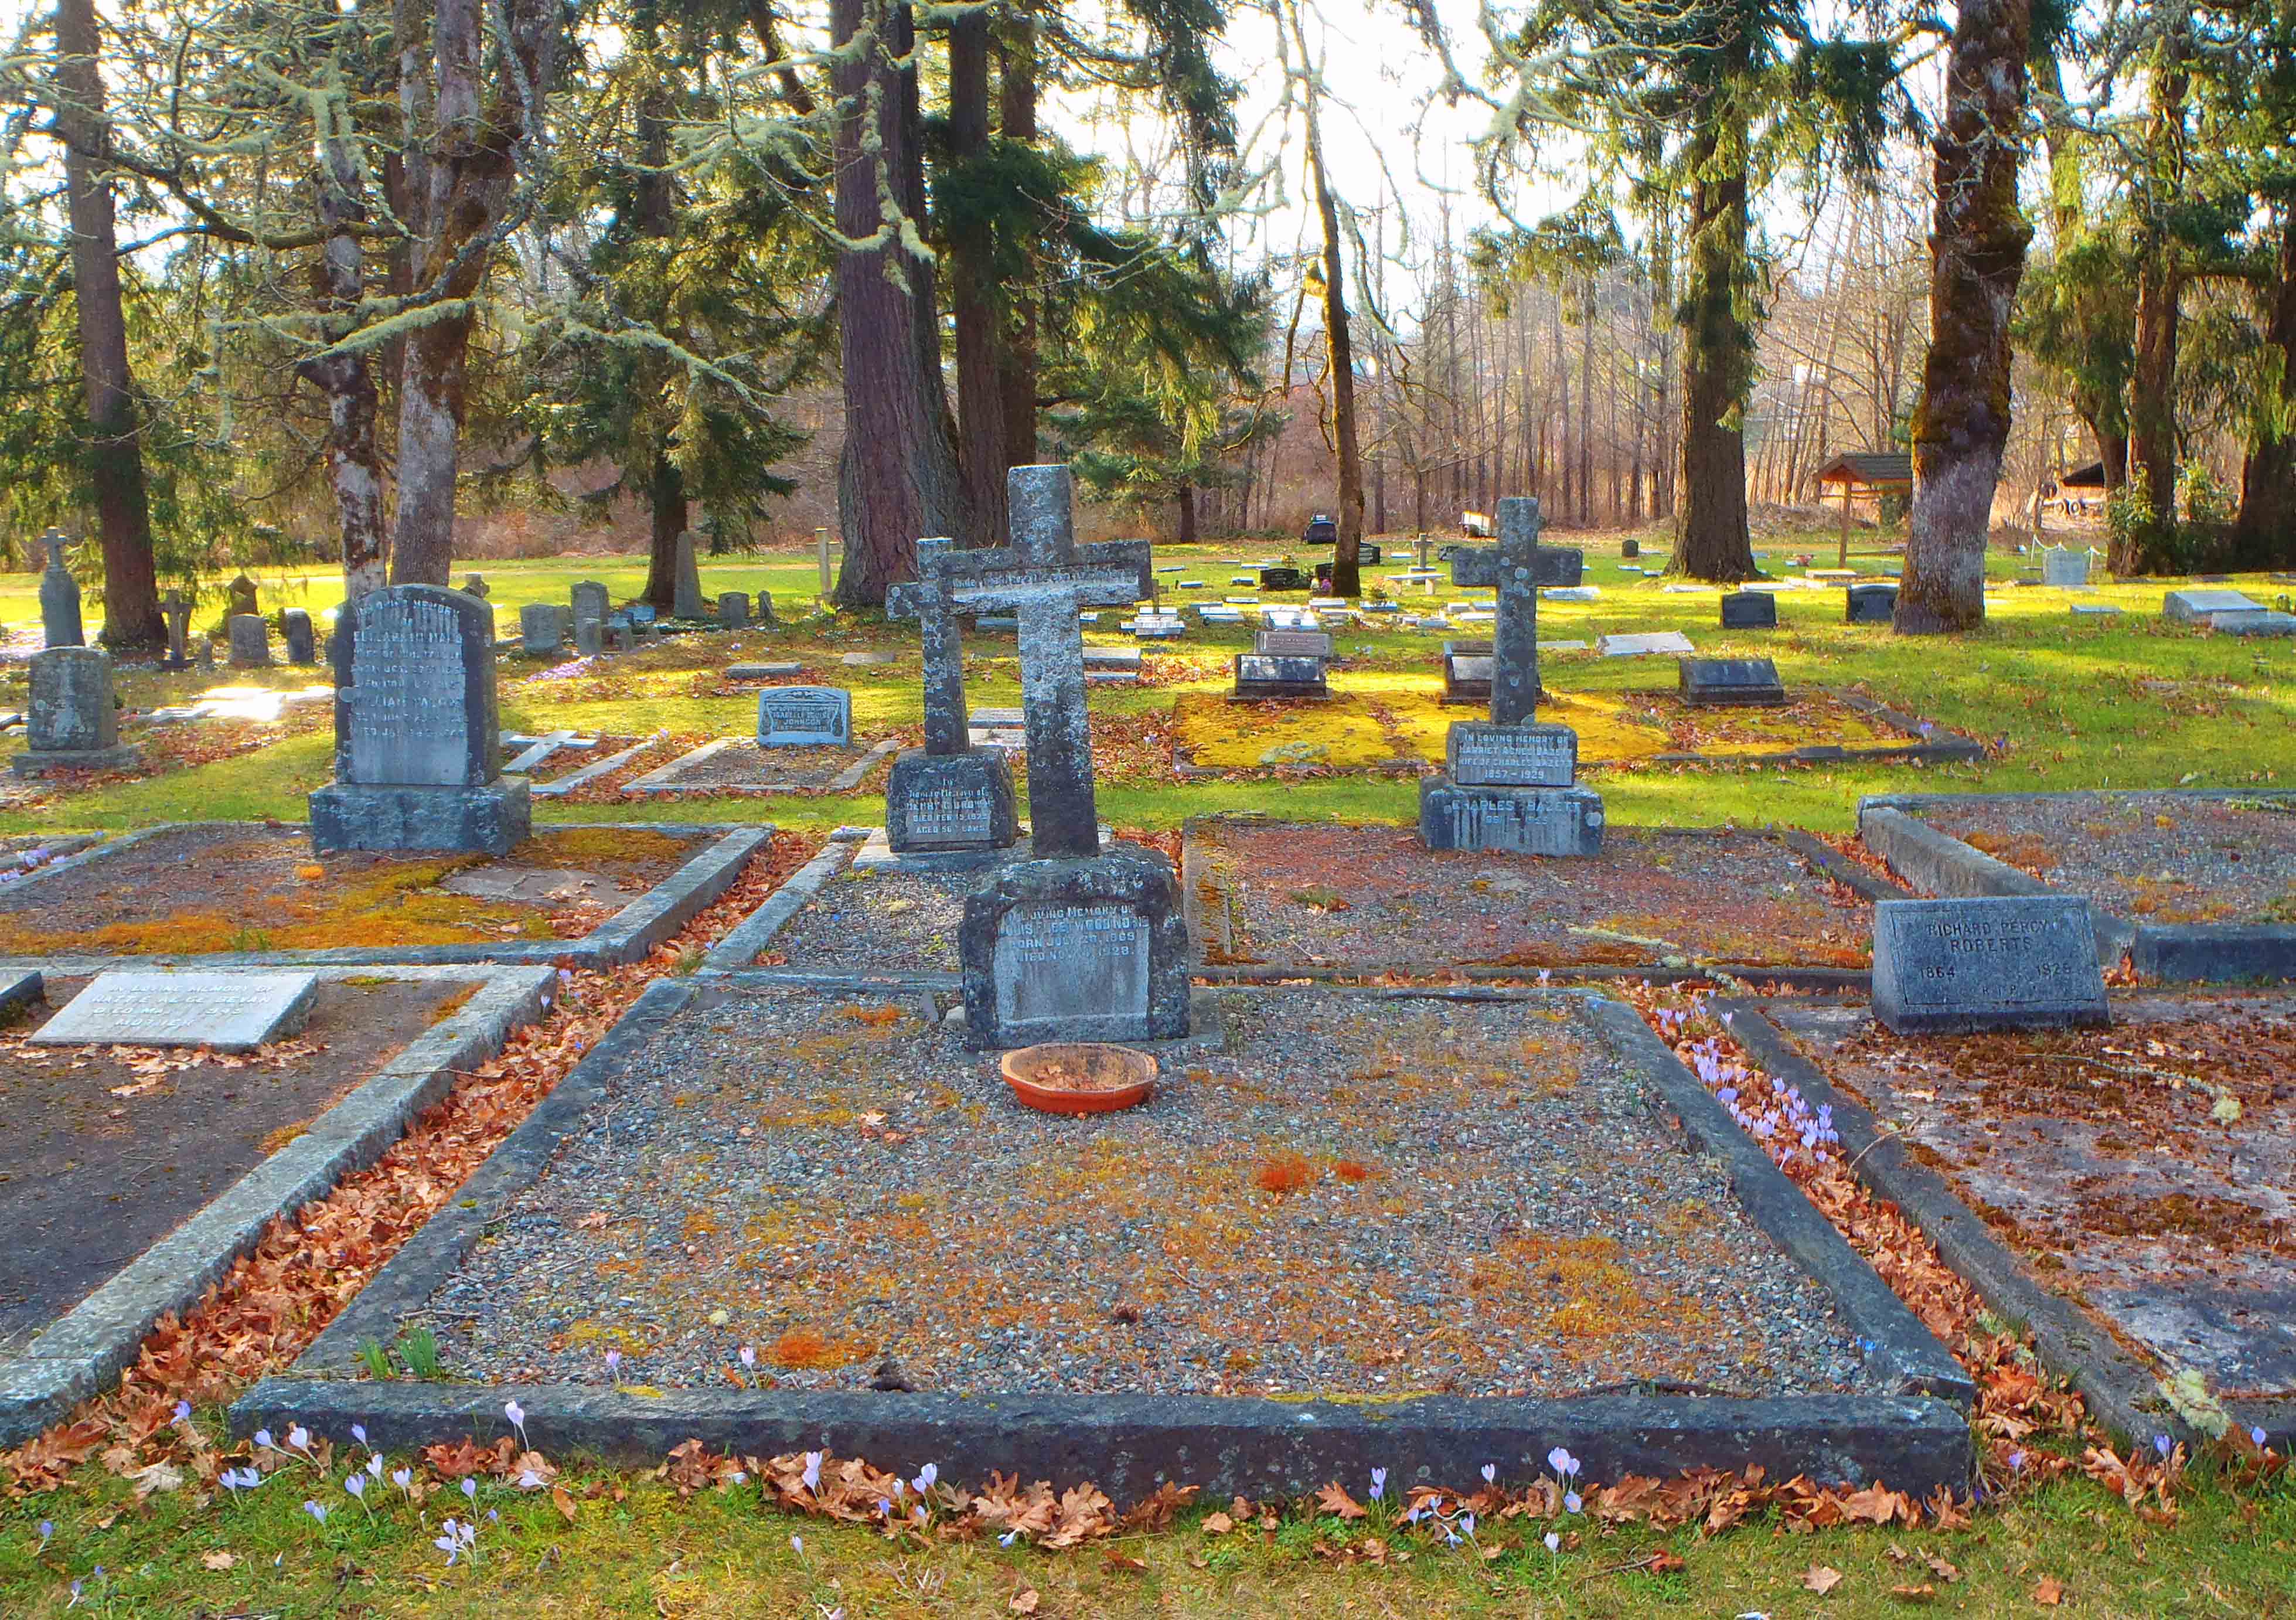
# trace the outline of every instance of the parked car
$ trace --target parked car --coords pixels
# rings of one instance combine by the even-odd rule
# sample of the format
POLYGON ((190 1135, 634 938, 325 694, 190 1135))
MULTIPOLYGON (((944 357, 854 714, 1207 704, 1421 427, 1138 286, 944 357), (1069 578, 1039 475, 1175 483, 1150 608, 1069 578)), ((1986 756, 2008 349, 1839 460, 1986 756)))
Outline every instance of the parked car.
POLYGON ((1318 513, 1312 517, 1302 537, 1303 543, 1310 545, 1335 545, 1339 537, 1336 522, 1330 515, 1318 513))

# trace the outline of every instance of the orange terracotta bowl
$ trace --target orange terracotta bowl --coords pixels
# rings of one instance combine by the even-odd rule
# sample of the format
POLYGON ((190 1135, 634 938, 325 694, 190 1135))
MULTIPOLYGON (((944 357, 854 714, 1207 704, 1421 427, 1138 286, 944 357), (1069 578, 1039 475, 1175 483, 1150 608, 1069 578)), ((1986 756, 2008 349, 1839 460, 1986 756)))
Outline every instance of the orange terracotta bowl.
POLYGON ((1138 1105, 1152 1094, 1157 1073, 1156 1060, 1147 1054, 1116 1045, 1098 1043, 1048 1043, 1007 1051, 1001 1060, 1002 1073, 1018 1099, 1029 1106, 1054 1114, 1087 1114, 1116 1111, 1138 1105))

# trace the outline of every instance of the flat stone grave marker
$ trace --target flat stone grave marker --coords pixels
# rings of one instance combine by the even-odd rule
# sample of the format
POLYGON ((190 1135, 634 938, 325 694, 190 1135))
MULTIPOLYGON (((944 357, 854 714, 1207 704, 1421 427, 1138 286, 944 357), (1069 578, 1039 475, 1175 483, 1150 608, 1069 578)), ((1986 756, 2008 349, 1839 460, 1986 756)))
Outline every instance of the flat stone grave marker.
POLYGON ((1965 899, 1886 900, 1876 905, 1872 983, 1874 1016, 1896 1033, 1944 1033, 2104 1024, 2110 1018, 2087 900, 2066 896, 1989 896, 1965 899))
POLYGON ((1687 637, 1679 631, 1655 632, 1608 635, 1598 637, 1597 649, 1602 656, 1613 657, 1694 654, 1695 648, 1687 637))
POLYGON ((1281 656, 1329 660, 1333 654, 1333 639, 1328 632, 1264 629, 1255 633, 1254 653, 1281 656))
POLYGON ((2167 592, 2163 601, 2162 615, 2170 620, 2192 622, 2205 621, 2218 613, 2265 611, 2264 605, 2235 589, 2188 588, 2167 592))
POLYGON ((757 741, 765 747, 849 746, 851 742, 851 696, 846 689, 824 687, 785 687, 770 688, 759 693, 757 741))
POLYGON ((2098 617, 2120 615, 2124 611, 2120 606, 2103 604, 2073 604, 2070 610, 2071 614, 2077 616, 2098 617))
POLYGON ((840 655, 840 663, 849 667, 881 667, 898 662, 900 655, 894 653, 880 651, 849 652, 840 655))
POLYGON ((2258 636, 2284 637, 2296 635, 2296 615, 2272 610, 2259 610, 2211 613, 2209 619, 2211 629, 2218 633, 2245 637, 2258 636))
POLYGON ((1678 663, 1679 692, 1685 702, 1697 706, 1779 705, 1788 699, 1774 660, 1766 659, 1683 658, 1678 663))
POLYGON ((1325 661, 1320 657, 1257 653, 1236 654, 1234 662, 1233 697, 1241 700, 1318 698, 1329 696, 1325 661))
POLYGON ((254 974, 114 970, 99 974, 82 991, 29 1038, 35 1045, 106 1045, 207 1046, 224 1053, 245 1053, 300 1030, 318 983, 316 973, 254 974))
POLYGON ((1486 704, 1491 700, 1495 660, 1488 649, 1488 642, 1447 643, 1443 659, 1445 690, 1440 701, 1447 704, 1486 704), (1479 646, 1485 649, 1479 653, 1464 649, 1479 646))
POLYGON ((1601 596, 1601 588, 1592 584, 1544 588, 1538 594, 1546 601, 1584 603, 1598 600, 1601 596))
POLYGON ((1892 622, 1898 588, 1896 585, 1878 584, 1858 584, 1847 587, 1845 593, 1845 623, 1888 623, 1892 622))
POLYGON ((1083 652, 1083 661, 1087 670, 1097 669, 1137 671, 1144 666, 1143 650, 1136 647, 1088 646, 1083 652))
POLYGON ((774 661, 757 662, 739 662, 727 666, 725 672, 727 678, 738 680, 771 678, 804 673, 803 662, 793 661, 774 661))
POLYGON ((1778 621, 1776 602, 1774 595, 1764 591, 1741 590, 1724 595, 1720 600, 1720 624, 1723 629, 1758 629, 1776 628, 1778 621))
POLYGON ((1308 588, 1308 578, 1299 569, 1288 566, 1264 567, 1259 572, 1258 584, 1260 590, 1293 590, 1308 588))

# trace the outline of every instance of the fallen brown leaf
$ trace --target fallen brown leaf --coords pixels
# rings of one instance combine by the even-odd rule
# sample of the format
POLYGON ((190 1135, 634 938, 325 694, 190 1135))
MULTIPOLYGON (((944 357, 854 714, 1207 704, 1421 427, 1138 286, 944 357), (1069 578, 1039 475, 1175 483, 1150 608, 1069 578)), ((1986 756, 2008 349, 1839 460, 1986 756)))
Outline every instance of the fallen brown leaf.
POLYGON ((576 1502, 570 1493, 562 1483, 552 1486, 552 1500, 556 1509, 568 1523, 574 1523, 577 1513, 576 1502))
POLYGON ((1039 1596, 1033 1588, 1023 1586, 1015 1591, 1008 1601, 1008 1612, 1019 1615, 1030 1615, 1037 1612, 1039 1603, 1039 1596))
POLYGON ((1927 1602, 1936 1596, 1936 1588, 1933 1583, 1924 1583, 1918 1584, 1906 1584, 1895 1585, 1890 1589, 1892 1596, 1907 1602, 1927 1602))
POLYGON ((1814 1564, 1804 1573, 1801 1584, 1808 1590, 1819 1595, 1830 1593, 1845 1578, 1839 1570, 1830 1567, 1814 1564))
POLYGON ((2062 1605, 2064 1588, 2054 1576, 2043 1575, 2038 1579, 2031 1594, 2031 1601, 2038 1606, 2054 1607, 2062 1605))
POLYGON ((233 1568, 236 1562, 235 1555, 226 1550, 217 1550, 201 1554, 201 1562, 204 1567, 211 1571, 225 1571, 233 1568))
POLYGON ((1225 1534, 1234 1530, 1235 1526, 1234 1520, 1225 1511, 1216 1511, 1206 1517, 1202 1527, 1204 1534, 1210 1535, 1225 1534))

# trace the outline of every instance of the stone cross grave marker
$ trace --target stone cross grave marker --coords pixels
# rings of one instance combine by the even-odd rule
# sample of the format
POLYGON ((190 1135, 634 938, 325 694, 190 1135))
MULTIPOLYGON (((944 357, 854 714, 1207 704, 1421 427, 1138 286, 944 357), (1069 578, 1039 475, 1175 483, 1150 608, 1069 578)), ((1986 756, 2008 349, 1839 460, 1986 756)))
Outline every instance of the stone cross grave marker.
POLYGON ((1079 609, 1086 604, 1128 605, 1152 595, 1153 580, 1150 543, 1132 540, 1078 546, 1074 538, 1072 476, 1064 464, 1012 468, 1007 476, 1012 547, 962 552, 952 547, 920 555, 920 564, 950 611, 1008 611, 1016 614, 1022 680, 1034 851, 1038 857, 1092 856, 1100 849, 1087 720, 1079 609))
POLYGON ((1577 586, 1583 577, 1584 554, 1580 549, 1544 547, 1537 544, 1542 519, 1535 498, 1511 497, 1499 502, 1497 545, 1488 547, 1457 547, 1450 556, 1452 583, 1461 588, 1496 588, 1499 601, 1493 637, 1492 722, 1517 725, 1532 721, 1542 692, 1538 670, 1537 594, 1539 588, 1577 586))
POLYGON ((43 623, 45 646, 51 648, 86 646, 80 588, 65 566, 62 552, 70 539, 60 530, 51 528, 40 539, 49 554, 38 589, 43 623))
POLYGON ((102 972, 29 1039, 33 1044, 204 1045, 222 1053, 245 1053, 302 1029, 319 982, 315 973, 253 974, 128 970, 102 972))
POLYGON ((170 589, 161 603, 161 613, 168 640, 168 651, 162 662, 162 668, 177 670, 188 668, 190 662, 187 637, 193 604, 179 589, 170 589))
POLYGON ((896 760, 886 787, 887 842, 898 852, 998 850, 1010 846, 1017 836, 1017 803, 1008 764, 1000 750, 976 751, 972 744, 963 675, 961 627, 948 588, 945 559, 955 549, 950 539, 934 536, 918 541, 919 580, 894 586, 888 595, 888 614, 918 619, 921 635, 925 746, 905 752, 896 760))
POLYGON ((2109 1012, 2088 902, 2083 896, 2036 895, 1880 901, 1874 909, 1872 989, 1873 1016, 1898 1033, 1939 1033, 2107 1024, 2109 1012))

